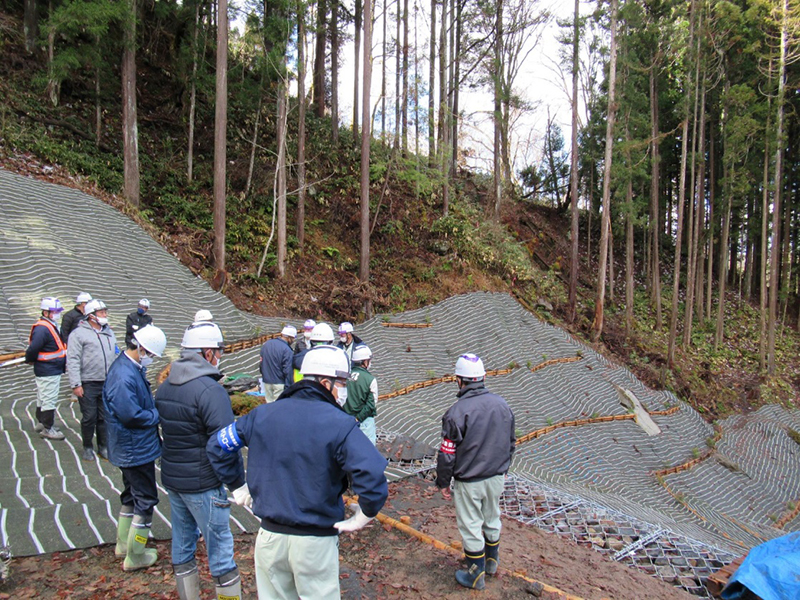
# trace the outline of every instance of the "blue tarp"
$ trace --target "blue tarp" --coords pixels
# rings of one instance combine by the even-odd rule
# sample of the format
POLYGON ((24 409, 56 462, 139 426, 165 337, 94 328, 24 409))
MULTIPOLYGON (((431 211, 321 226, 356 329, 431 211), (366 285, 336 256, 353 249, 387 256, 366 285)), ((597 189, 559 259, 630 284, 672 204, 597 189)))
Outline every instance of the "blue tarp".
POLYGON ((743 597, 746 591, 749 590, 764 600, 793 600, 800 599, 800 532, 795 532, 790 534, 771 540, 753 548, 741 565, 730 579, 722 594, 723 600, 735 600, 743 597))

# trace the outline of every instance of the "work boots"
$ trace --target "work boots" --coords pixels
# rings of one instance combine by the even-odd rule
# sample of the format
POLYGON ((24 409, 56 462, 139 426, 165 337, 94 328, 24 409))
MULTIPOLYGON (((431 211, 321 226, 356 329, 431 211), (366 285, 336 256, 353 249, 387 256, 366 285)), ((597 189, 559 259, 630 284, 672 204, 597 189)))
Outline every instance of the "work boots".
POLYGON ((241 600, 241 582, 238 567, 234 567, 236 568, 221 576, 214 578, 216 584, 217 600, 241 600))
POLYGON ((122 558, 126 556, 127 552, 127 540, 133 517, 133 513, 134 507, 129 505, 122 505, 120 511, 118 521, 115 555, 118 558, 122 558))
POLYGON ((492 542, 485 538, 485 571, 486 575, 494 575, 497 573, 499 565, 499 540, 492 542))
POLYGON ((476 553, 472 553, 465 550, 465 555, 468 568, 465 570, 456 570, 455 577, 459 584, 465 587, 477 590, 483 590, 485 587, 485 554, 483 549, 476 553))
POLYGON ((180 600, 200 600, 200 583, 196 560, 192 559, 191 561, 180 565, 173 565, 173 570, 175 575, 177 588, 180 600))
POLYGON ((123 571, 133 571, 149 567, 156 563, 158 557, 156 549, 147 549, 146 546, 150 529, 150 525, 146 524, 144 516, 134 514, 127 538, 127 553, 123 565, 123 571))

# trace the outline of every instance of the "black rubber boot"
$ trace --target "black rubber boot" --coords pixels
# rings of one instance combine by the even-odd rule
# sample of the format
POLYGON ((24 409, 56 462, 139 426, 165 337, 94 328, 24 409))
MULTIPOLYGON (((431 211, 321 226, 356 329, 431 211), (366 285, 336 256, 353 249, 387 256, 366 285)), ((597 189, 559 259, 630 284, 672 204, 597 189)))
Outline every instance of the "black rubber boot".
POLYGON ((465 555, 468 569, 456 571, 455 578, 459 584, 470 589, 481 590, 485 589, 485 554, 483 549, 477 553, 472 553, 465 550, 465 555))
POLYGON ((55 414, 55 409, 51 410, 40 410, 39 422, 43 425, 45 430, 54 428, 55 414))
POLYGON ((499 540, 492 542, 485 538, 485 571, 486 575, 494 575, 497 573, 499 565, 499 540))

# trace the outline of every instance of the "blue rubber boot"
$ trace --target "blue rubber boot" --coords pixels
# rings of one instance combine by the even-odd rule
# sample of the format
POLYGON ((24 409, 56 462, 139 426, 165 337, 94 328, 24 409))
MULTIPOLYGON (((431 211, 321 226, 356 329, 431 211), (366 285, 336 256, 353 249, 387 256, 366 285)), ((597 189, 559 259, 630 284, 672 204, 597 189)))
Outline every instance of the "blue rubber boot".
POLYGON ((465 551, 465 555, 468 569, 456 571, 455 578, 459 584, 470 589, 481 590, 485 589, 485 554, 483 549, 476 553, 465 551))
POLYGON ((485 572, 487 576, 494 575, 497 573, 499 566, 499 537, 497 541, 492 542, 485 538, 485 572))

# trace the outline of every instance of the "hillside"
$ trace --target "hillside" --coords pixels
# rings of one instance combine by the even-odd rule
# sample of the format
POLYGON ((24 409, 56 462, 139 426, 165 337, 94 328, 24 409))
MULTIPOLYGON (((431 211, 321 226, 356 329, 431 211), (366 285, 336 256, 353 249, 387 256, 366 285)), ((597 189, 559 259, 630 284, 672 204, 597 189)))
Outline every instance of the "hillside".
MULTIPOLYGON (((504 206, 502 225, 485 218, 489 179, 479 173, 458 172, 449 216, 441 217, 440 177, 418 157, 396 158, 389 147, 373 143, 372 194, 371 282, 366 288, 358 283, 358 155, 344 129, 337 147, 328 138, 330 120, 310 117, 308 151, 312 187, 306 206, 306 243, 301 253, 294 235, 293 196, 289 208, 289 249, 286 278, 276 278, 274 243, 267 254, 267 272, 257 278, 255 274, 271 229, 273 164, 270 152, 258 154, 251 193, 244 195, 251 147, 241 135, 229 135, 228 267, 232 278, 224 291, 237 307, 258 314, 360 321, 365 298, 371 299, 377 313, 415 309, 467 291, 509 291, 543 318, 585 339, 592 319, 595 265, 588 251, 589 236, 596 246, 598 218, 582 219, 579 314, 576 324, 565 323, 566 279, 569 272, 568 217, 552 208, 510 197, 504 206)), ((57 107, 45 95, 46 56, 24 52, 21 24, 15 16, 1 15, 6 60, 0 66, 3 118, 0 136, 0 163, 6 169, 83 189, 127 213, 194 273, 211 281, 211 141, 213 98, 200 97, 198 111, 206 121, 198 130, 195 181, 187 184, 184 171, 185 91, 165 68, 167 58, 145 31, 140 63, 140 122, 143 183, 143 210, 131 210, 119 196, 122 166, 119 151, 119 90, 106 85, 101 99, 105 107, 102 140, 94 144, 91 72, 79 70, 62 85, 57 107)), ((674 369, 666 369, 666 327, 655 331, 643 286, 635 294, 636 322, 632 334, 626 336, 621 306, 609 298, 604 335, 597 350, 626 365, 652 387, 673 391, 709 418, 755 409, 773 401, 791 408, 800 390, 800 357, 796 332, 787 328, 780 330, 777 376, 769 379, 758 374, 758 313, 730 292, 724 347, 713 350, 711 322, 697 328, 691 348, 679 348, 674 369)), ((230 131, 245 131, 249 117, 233 88, 230 131)), ((617 251, 614 288, 618 300, 624 296, 622 253, 617 251)), ((274 136, 274 120, 267 118, 260 146, 269 147, 274 136)), ((665 284, 663 305, 668 308, 670 289, 665 284)))

